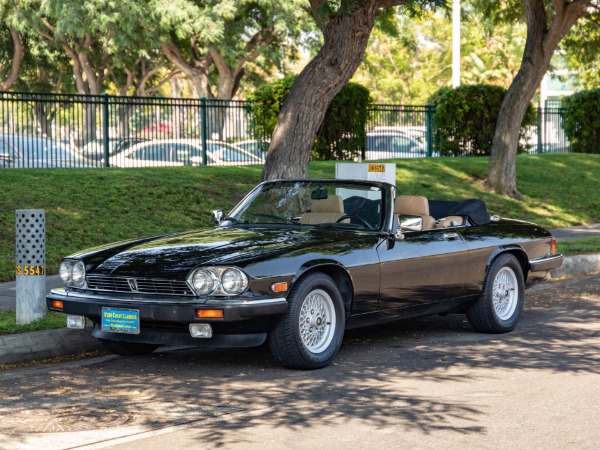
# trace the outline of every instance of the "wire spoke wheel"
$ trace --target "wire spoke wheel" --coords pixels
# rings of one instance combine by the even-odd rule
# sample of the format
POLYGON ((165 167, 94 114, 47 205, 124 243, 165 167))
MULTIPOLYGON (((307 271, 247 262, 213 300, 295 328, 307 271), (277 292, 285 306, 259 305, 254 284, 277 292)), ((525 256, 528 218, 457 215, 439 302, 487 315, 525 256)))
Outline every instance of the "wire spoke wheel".
POLYGON ((494 280, 492 292, 492 299, 494 310, 500 320, 507 320, 512 316, 517 306, 519 293, 516 275, 510 267, 503 267, 497 274, 494 280))
POLYGON ((302 342, 306 349, 314 353, 319 353, 328 347, 332 340, 336 324, 335 312, 333 302, 330 296, 324 291, 319 289, 311 292, 304 300, 300 309, 299 322, 299 329, 302 342))
POLYGON ((324 273, 314 272, 303 277, 295 284, 287 298, 288 302, 288 308, 269 335, 269 346, 273 355, 286 367, 301 369, 318 369, 326 366, 333 360, 341 345, 345 328, 344 315, 344 304, 337 285, 331 277, 324 273))
POLYGON ((475 330, 488 333, 504 333, 512 330, 518 323, 524 303, 524 282, 523 269, 519 261, 514 255, 506 253, 498 256, 492 263, 485 278, 480 298, 466 310, 468 320, 475 330))

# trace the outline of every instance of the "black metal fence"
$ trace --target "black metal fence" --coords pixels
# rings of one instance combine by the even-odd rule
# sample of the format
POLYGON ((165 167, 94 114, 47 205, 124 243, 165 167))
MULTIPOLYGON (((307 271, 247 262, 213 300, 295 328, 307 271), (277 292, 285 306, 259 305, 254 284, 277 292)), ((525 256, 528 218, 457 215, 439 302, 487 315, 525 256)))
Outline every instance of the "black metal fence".
POLYGON ((266 147, 252 130, 252 108, 250 102, 226 100, 123 97, 106 95, 90 96, 59 94, 13 93, 1 92, 0 97, 0 167, 125 167, 263 164, 266 147))
MULTIPOLYGON (((0 92, 0 167, 129 167, 262 164, 265 158, 269 137, 257 135, 251 102, 226 100, 126 97, 103 95, 92 96, 61 94, 0 92)), ((374 105, 370 112, 363 159, 379 159, 439 156, 433 143, 432 106, 374 105)), ((562 110, 558 108, 538 109, 537 126, 531 129, 526 143, 530 153, 568 152, 572 149, 562 127, 562 110)))

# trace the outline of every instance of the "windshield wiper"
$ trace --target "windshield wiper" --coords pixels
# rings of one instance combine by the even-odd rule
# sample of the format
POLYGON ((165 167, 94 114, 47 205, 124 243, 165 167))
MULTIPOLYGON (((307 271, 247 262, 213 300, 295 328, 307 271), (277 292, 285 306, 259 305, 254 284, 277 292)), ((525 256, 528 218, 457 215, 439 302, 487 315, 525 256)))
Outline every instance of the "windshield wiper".
POLYGON ((227 221, 229 221, 233 223, 234 224, 246 224, 250 223, 246 220, 245 219, 241 220, 231 216, 227 216, 222 219, 221 223, 227 221))

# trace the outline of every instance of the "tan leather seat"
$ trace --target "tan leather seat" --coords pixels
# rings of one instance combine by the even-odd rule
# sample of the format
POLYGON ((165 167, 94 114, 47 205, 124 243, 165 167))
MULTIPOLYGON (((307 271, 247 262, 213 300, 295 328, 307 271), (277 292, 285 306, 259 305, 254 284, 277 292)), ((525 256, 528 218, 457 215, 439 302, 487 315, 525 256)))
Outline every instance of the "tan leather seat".
POLYGON ((464 218, 461 216, 448 216, 438 220, 436 223, 436 228, 447 228, 451 227, 462 226, 464 223, 464 218))
POLYGON ((429 212, 429 204, 427 199, 423 196, 405 195, 396 197, 394 205, 394 213, 397 215, 406 215, 419 216, 423 218, 423 229, 430 229, 435 228, 436 222, 429 212))
POLYGON ((316 199, 312 200, 311 211, 307 212, 301 217, 300 222, 302 224, 334 223, 336 220, 344 215, 344 208, 342 198, 338 195, 330 195, 325 199, 316 199))

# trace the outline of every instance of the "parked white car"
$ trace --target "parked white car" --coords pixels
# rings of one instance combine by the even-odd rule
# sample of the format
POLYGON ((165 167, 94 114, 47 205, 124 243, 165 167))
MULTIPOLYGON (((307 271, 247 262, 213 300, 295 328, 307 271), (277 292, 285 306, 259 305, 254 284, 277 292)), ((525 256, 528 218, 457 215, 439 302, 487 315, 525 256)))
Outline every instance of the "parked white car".
MULTIPOLYGON (((115 167, 151 167, 182 166, 186 165, 195 166, 203 165, 203 153, 201 139, 168 139, 166 140, 156 140, 139 143, 120 153, 109 158, 109 165, 115 167)), ((261 164, 262 160, 249 152, 227 143, 219 141, 207 140, 207 165, 238 165, 261 164)))

